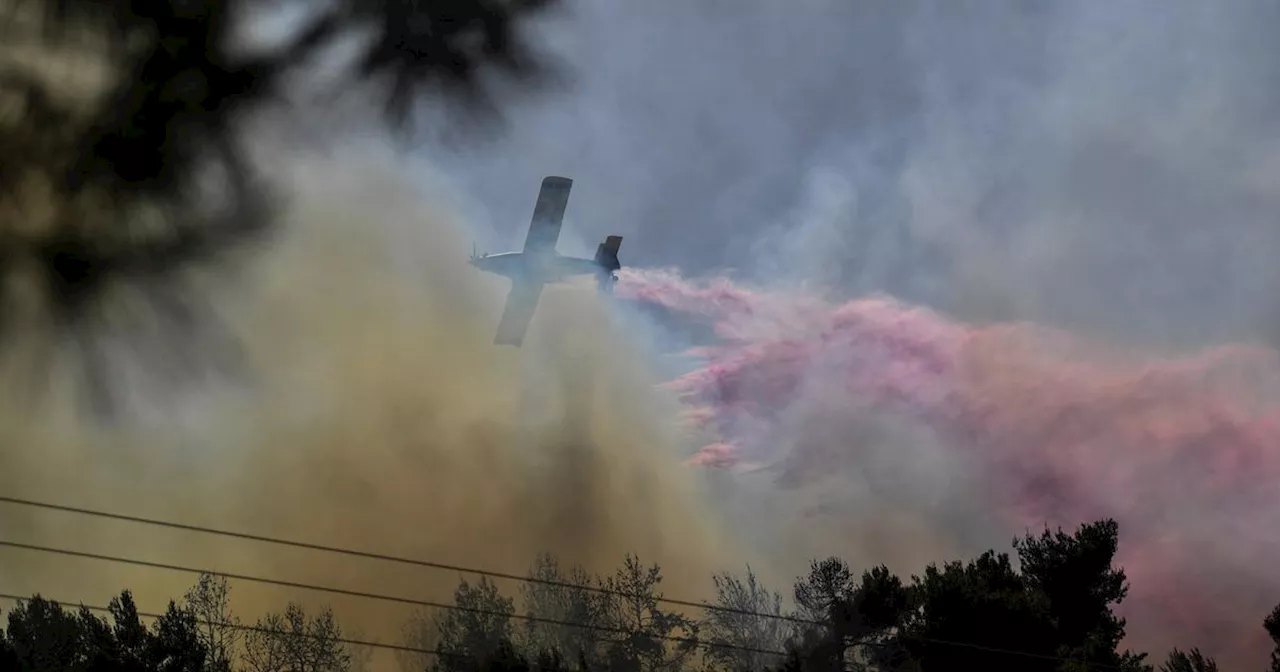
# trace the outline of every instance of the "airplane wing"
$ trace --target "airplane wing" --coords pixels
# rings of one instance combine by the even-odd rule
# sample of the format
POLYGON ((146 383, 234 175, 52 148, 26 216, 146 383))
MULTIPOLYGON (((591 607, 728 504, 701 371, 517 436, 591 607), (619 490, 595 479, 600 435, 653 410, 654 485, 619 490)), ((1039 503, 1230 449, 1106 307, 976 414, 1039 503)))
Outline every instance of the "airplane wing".
POLYGON ((555 249, 573 181, 566 177, 548 176, 542 182, 524 248, 524 253, 537 252, 545 253, 555 249))
POLYGON ((537 305, 544 284, 533 282, 513 282, 497 331, 494 342, 495 345, 509 345, 520 347, 537 305))

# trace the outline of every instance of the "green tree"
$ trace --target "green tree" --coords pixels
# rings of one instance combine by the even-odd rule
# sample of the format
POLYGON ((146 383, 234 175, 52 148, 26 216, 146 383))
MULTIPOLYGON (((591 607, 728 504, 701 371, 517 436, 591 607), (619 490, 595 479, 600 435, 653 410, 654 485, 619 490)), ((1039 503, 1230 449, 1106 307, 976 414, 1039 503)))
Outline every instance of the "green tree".
POLYGON ((347 672, 350 667, 350 656, 342 641, 342 631, 331 609, 325 606, 316 616, 308 616, 300 605, 289 603, 283 613, 269 613, 245 633, 242 660, 245 668, 251 672, 347 672))
POLYGON ((117 655, 122 666, 130 668, 143 669, 147 658, 150 638, 146 627, 142 624, 131 593, 125 590, 120 596, 114 598, 109 602, 108 610, 113 622, 112 631, 117 655))
POLYGON ((893 633, 906 616, 911 595, 900 579, 881 566, 865 572, 856 582, 853 573, 842 559, 831 557, 824 560, 811 562, 809 573, 795 583, 794 594, 797 607, 796 618, 804 620, 789 647, 793 652, 789 666, 807 670, 842 670, 851 665, 871 662, 883 668, 891 668, 903 655, 893 633))
POLYGON ((1068 671, 1104 668, 1148 671, 1144 655, 1116 649, 1125 633, 1125 621, 1111 610, 1125 598, 1128 584, 1123 571, 1112 566, 1118 543, 1118 526, 1112 519, 1081 525, 1072 535, 1060 530, 1015 539, 1013 543, 1021 565, 1021 573, 1015 570, 1007 554, 989 551, 970 563, 950 562, 940 567, 932 565, 912 584, 913 600, 918 609, 904 624, 901 640, 922 670, 978 668, 1017 663, 1021 669, 1068 671))
POLYGON ((896 670, 910 664, 908 651, 898 637, 899 630, 909 622, 915 605, 909 588, 883 564, 864 572, 854 594, 854 600, 837 615, 843 619, 844 624, 840 629, 858 650, 861 667, 869 666, 878 670, 896 670))
POLYGON ((1270 672, 1280 672, 1280 604, 1278 604, 1264 621, 1264 627, 1275 645, 1270 657, 1270 672))
POLYGON ((74 613, 63 609, 60 605, 37 596, 20 604, 9 615, 6 636, 10 658, 16 665, 5 669, 51 670, 74 672, 200 672, 207 654, 196 636, 194 615, 170 601, 167 611, 148 629, 142 624, 129 590, 110 602, 111 623, 94 615, 84 606, 74 613))
POLYGON ((1058 646, 1055 654, 1077 661, 1087 669, 1097 666, 1117 666, 1139 670, 1146 655, 1118 651, 1117 647, 1125 634, 1125 620, 1115 615, 1112 608, 1122 602, 1128 591, 1127 581, 1123 570, 1112 567, 1118 544, 1118 523, 1108 519, 1083 525, 1070 535, 1060 529, 1055 532, 1045 531, 1038 537, 1028 536, 1013 541, 1028 589, 1040 592, 1046 599, 1058 646))
POLYGON ((1218 672, 1218 667, 1215 660, 1211 657, 1205 657, 1196 647, 1185 653, 1174 647, 1169 654, 1165 662, 1159 667, 1159 672, 1218 672))
POLYGON ((0 630, 0 669, 18 669, 18 653, 13 648, 13 644, 9 644, 9 637, 5 635, 3 630, 0 630))
POLYGON ((793 593, 797 608, 797 616, 810 621, 827 622, 837 608, 852 598, 855 588, 853 573, 845 561, 833 556, 820 561, 816 560, 811 561, 808 574, 795 582, 793 593))
POLYGON ((189 609, 179 607, 171 600, 164 615, 155 622, 145 657, 146 669, 158 672, 200 672, 204 669, 208 651, 200 640, 197 618, 189 609))
POLYGON ((679 669, 697 648, 698 627, 694 621, 677 612, 664 611, 660 606, 662 594, 658 589, 663 577, 659 565, 644 566, 635 555, 627 554, 624 565, 603 581, 602 586, 607 592, 601 594, 600 625, 620 634, 612 636, 607 651, 607 668, 618 672, 668 670, 679 669))
POLYGON ((967 563, 957 561, 927 567, 922 577, 916 577, 913 584, 914 598, 919 606, 918 616, 904 629, 904 644, 923 672, 938 670, 1013 668, 1024 670, 1055 670, 1056 662, 997 653, 997 649, 1032 652, 1042 654, 1053 651, 1053 629, 1044 595, 1028 590, 1006 554, 989 551, 967 563), (975 646, 956 646, 955 641, 975 646))
POLYGON ((474 669, 479 662, 494 660, 505 648, 513 648, 512 618, 515 612, 513 600, 502 595, 494 583, 483 576, 477 583, 473 584, 464 579, 460 581, 454 596, 454 609, 441 610, 436 616, 435 623, 437 632, 438 668, 443 672, 474 669))
POLYGON ((10 642, 6 632, 0 628, 0 669, 11 670, 15 670, 19 669, 19 661, 17 653, 10 642))
POLYGON ((524 616, 523 640, 525 651, 541 651, 550 656, 560 656, 565 660, 587 667, 600 664, 599 654, 607 642, 607 635, 591 626, 600 624, 602 603, 598 590, 593 590, 599 582, 582 567, 574 566, 565 571, 554 556, 543 553, 535 559, 529 575, 536 580, 522 585, 524 616), (581 625, 563 625, 546 621, 581 625))
MULTIPOLYGON (((82 620, 98 620, 84 609, 78 615, 65 611, 59 604, 45 599, 37 594, 29 600, 20 603, 9 613, 7 621, 7 639, 22 669, 41 670, 65 670, 71 672, 85 670, 97 656, 90 653, 87 648, 100 642, 92 642, 85 634, 82 620)), ((108 629, 104 622, 101 628, 108 629)))
POLYGON ((560 657, 553 652, 545 651, 532 659, 524 654, 512 642, 504 642, 494 653, 482 659, 469 659, 462 663, 469 672, 565 672, 572 668, 564 666, 560 657))
POLYGON ((793 596, 797 607, 795 617, 807 622, 799 627, 792 645, 796 651, 790 666, 808 670, 840 670, 844 668, 847 641, 837 630, 836 620, 844 605, 853 599, 855 587, 852 571, 844 560, 834 556, 821 560, 811 560, 808 574, 798 579, 793 587, 793 596))
POLYGON ((709 660, 724 669, 734 672, 756 671, 782 663, 778 655, 762 653, 748 649, 782 651, 791 635, 790 622, 783 617, 781 594, 767 590, 759 581, 751 568, 747 565, 745 576, 741 578, 728 573, 713 575, 716 600, 700 624, 709 660))
POLYGON ((184 595, 185 605, 194 615, 198 623, 198 632, 201 643, 209 653, 206 662, 206 672, 230 672, 242 631, 239 619, 231 611, 229 598, 230 588, 226 577, 202 573, 195 584, 184 595))
MULTIPOLYGON (((216 317, 183 280, 193 263, 220 268, 281 221, 274 213, 277 193, 245 156, 242 120, 282 97, 320 52, 340 44, 348 57, 328 87, 306 92, 322 97, 373 84, 390 127, 407 131, 427 98, 463 105, 458 121, 492 119, 499 108, 497 94, 521 88, 494 84, 536 84, 550 69, 525 36, 524 25, 557 0, 304 0, 282 4, 276 0, 198 0, 138 2, 129 0, 26 0, 0 3, 0 60, 20 41, 58 56, 81 53, 84 59, 110 64, 101 95, 62 95, 43 73, 7 67, 0 75, 0 95, 7 107, 0 127, 0 287, 18 282, 33 291, 0 295, 0 332, 15 333, 49 323, 83 338, 114 287, 139 291, 152 320, 170 332, 168 344, 197 346, 201 351, 178 352, 174 360, 189 370, 215 342, 191 337, 218 326, 216 317), (276 44, 246 51, 238 34, 242 27, 281 8, 303 8, 301 26, 276 44)), ((104 354, 90 342, 80 352, 90 401, 98 412, 112 413, 116 399, 104 354)))
MULTIPOLYGON (((439 639, 433 612, 418 609, 406 622, 402 627, 402 641, 409 647, 426 651, 436 651, 439 639)), ((396 651, 397 664, 403 672, 421 672, 437 665, 436 656, 415 651, 396 651)))
MULTIPOLYGON (((355 34, 366 34, 336 85, 341 88, 371 80, 383 84, 385 109, 392 120, 404 124, 423 95, 430 91, 469 103, 472 111, 492 110, 494 74, 524 80, 545 71, 544 60, 535 53, 521 30, 530 17, 556 2, 549 0, 419 2, 415 0, 303 0, 309 6, 300 29, 274 48, 243 55, 232 38, 236 29, 275 4, 272 0, 229 3, 212 1, 139 3, 126 0, 39 0, 0 8, 0 20, 26 19, 27 9, 46 10, 39 24, 8 26, 11 36, 23 28, 38 28, 26 36, 63 49, 83 48, 85 33, 101 41, 120 66, 108 93, 95 110, 66 109, 28 80, 5 80, 8 87, 36 87, 24 112, 31 118, 0 137, 0 193, 8 193, 32 167, 59 177, 49 187, 64 191, 68 201, 94 187, 105 188, 119 199, 104 204, 125 206, 147 195, 181 198, 209 154, 235 153, 233 117, 271 99, 320 50, 355 34)), ((186 245, 145 245, 134 251, 155 253, 150 259, 123 254, 109 267, 87 269, 92 272, 168 271, 170 264, 198 259, 218 232, 193 232, 186 245)), ((84 262, 109 262, 113 259, 79 255, 105 251, 106 243, 124 244, 128 236, 109 230, 93 232, 102 238, 64 238, 64 252, 84 262)))

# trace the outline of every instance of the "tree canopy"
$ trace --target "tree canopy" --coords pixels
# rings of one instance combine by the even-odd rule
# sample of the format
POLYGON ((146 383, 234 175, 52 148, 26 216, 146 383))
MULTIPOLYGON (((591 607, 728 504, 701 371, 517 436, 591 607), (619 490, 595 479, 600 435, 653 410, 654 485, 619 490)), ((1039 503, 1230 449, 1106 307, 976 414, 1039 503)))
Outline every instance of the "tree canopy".
POLYGON ((129 591, 124 591, 110 602, 108 609, 109 620, 95 615, 86 607, 73 612, 37 595, 9 612, 2 657, 14 665, 4 669, 39 670, 138 672, 202 672, 208 654, 197 633, 195 615, 189 610, 170 602, 167 611, 149 627, 144 626, 129 591))
MULTIPOLYGON (((1129 581, 1114 563, 1119 531, 1113 520, 1085 524, 1071 532, 1056 530, 1014 539, 1013 555, 990 550, 970 560, 935 563, 905 581, 882 565, 857 573, 841 558, 816 559, 792 587, 790 606, 748 567, 743 574, 721 573, 709 578, 716 598, 698 610, 667 601, 661 591, 662 569, 628 554, 613 573, 597 575, 544 554, 535 559, 520 592, 508 595, 490 578, 459 580, 451 607, 425 610, 414 618, 416 638, 399 645, 419 654, 400 659, 406 672, 481 672, 485 670, 759 671, 1020 669, 1062 672, 1109 669, 1155 672, 1217 672, 1214 657, 1194 646, 1171 649, 1157 667, 1121 646, 1127 624, 1112 611, 1125 597, 1129 581)), ((37 595, 11 611, 0 637, 0 669, 164 672, 351 672, 361 645, 346 638, 336 613, 325 606, 308 611, 293 602, 247 626, 231 611, 227 579, 203 574, 183 599, 145 624, 128 590, 121 593, 99 617, 88 608, 68 609, 37 595)), ((1275 644, 1269 670, 1280 671, 1280 607, 1260 621, 1275 644)))

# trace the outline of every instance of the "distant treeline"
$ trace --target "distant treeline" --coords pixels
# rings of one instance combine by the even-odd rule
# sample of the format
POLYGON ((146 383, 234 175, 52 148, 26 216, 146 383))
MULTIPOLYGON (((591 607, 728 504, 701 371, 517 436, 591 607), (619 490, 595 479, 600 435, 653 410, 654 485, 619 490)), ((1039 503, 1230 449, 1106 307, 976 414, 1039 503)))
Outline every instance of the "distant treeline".
MULTIPOLYGON (((1081 526, 1073 533, 1051 531, 1014 539, 1017 571, 1009 554, 989 551, 972 560, 932 565, 906 582, 881 565, 857 575, 839 557, 816 561, 793 585, 790 600, 762 586, 749 566, 743 575, 722 574, 712 577, 716 599, 697 609, 663 597, 661 568, 629 555, 615 572, 604 577, 562 565, 550 554, 537 558, 518 596, 504 595, 490 579, 462 580, 455 591, 453 608, 420 611, 404 627, 404 640, 394 644, 405 671, 555 670, 686 671, 836 670, 929 671, 1012 669, 1063 672, 1105 669, 1216 672, 1216 661, 1195 648, 1171 650, 1157 668, 1145 654, 1120 649, 1126 623, 1112 612, 1128 591, 1125 572, 1112 566, 1118 542, 1118 524, 1107 520, 1081 526)), ((229 582, 217 575, 201 575, 196 585, 145 626, 128 590, 113 600, 102 617, 86 606, 70 610, 36 595, 9 612, 6 630, 0 634, 0 670, 148 672, 347 672, 364 666, 369 645, 346 636, 330 608, 308 613, 296 603, 247 625, 232 612, 229 582)), ((1261 621, 1276 645, 1268 670, 1280 672, 1280 607, 1261 621)))

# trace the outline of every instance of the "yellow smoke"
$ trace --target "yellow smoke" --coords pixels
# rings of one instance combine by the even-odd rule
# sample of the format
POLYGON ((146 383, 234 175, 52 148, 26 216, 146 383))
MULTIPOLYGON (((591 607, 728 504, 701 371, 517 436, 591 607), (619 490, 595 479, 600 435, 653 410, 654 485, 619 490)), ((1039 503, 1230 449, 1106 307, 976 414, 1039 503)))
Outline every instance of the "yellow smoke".
MULTIPOLYGON (((703 597, 713 571, 732 567, 731 554, 704 517, 698 489, 678 458, 684 449, 672 401, 658 396, 640 349, 612 326, 607 308, 587 288, 559 288, 546 291, 522 350, 491 345, 507 283, 466 266, 470 240, 442 196, 413 186, 389 155, 373 153, 356 158, 312 159, 279 172, 290 187, 281 234, 248 258, 231 278, 189 275, 186 289, 205 299, 244 351, 238 371, 176 386, 144 385, 148 355, 123 355, 115 384, 133 396, 129 413, 108 427, 75 412, 78 379, 71 349, 50 342, 47 328, 22 347, 53 352, 56 382, 36 405, 24 396, 26 378, 12 373, 1 405, 0 493, 518 573, 542 550, 608 572, 630 551, 663 564, 670 596, 703 597)), ((447 602, 458 575, 0 505, 0 538, 447 602)), ((0 591, 101 604, 122 588, 133 588, 143 609, 158 610, 195 580, 194 576, 0 548, 0 591)), ((288 600, 332 604, 346 626, 391 642, 412 611, 404 606, 233 582, 233 607, 248 621, 288 600)), ((17 372, 28 359, 17 354, 6 359, 17 372)))

